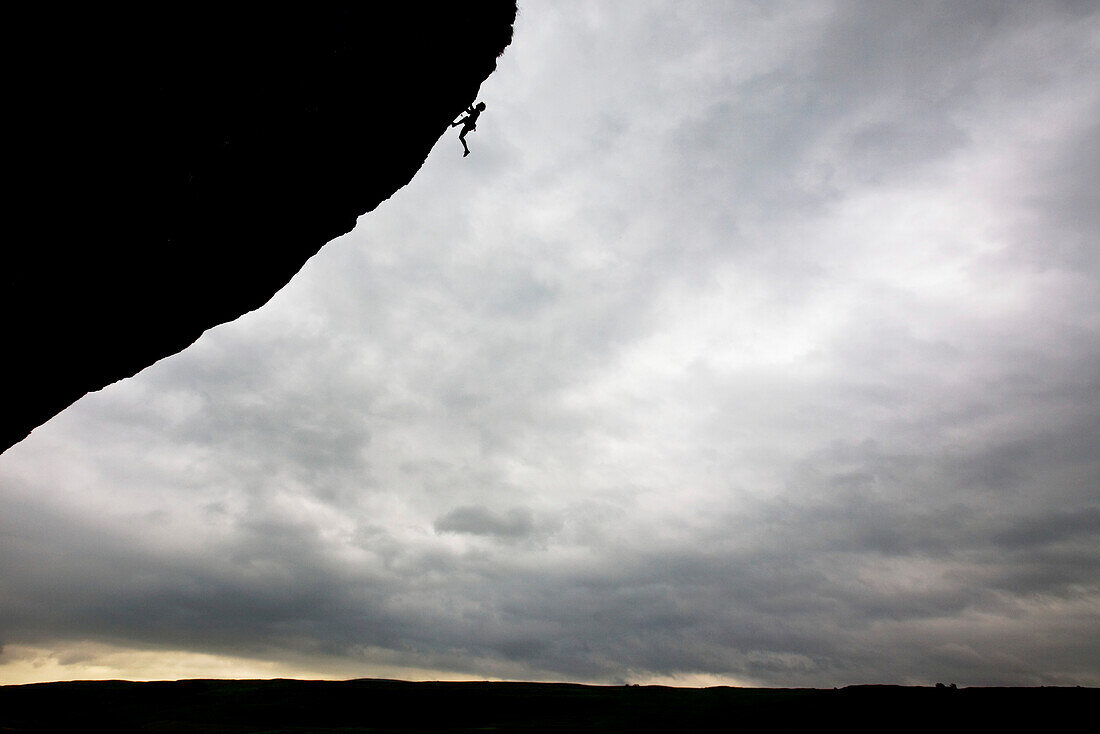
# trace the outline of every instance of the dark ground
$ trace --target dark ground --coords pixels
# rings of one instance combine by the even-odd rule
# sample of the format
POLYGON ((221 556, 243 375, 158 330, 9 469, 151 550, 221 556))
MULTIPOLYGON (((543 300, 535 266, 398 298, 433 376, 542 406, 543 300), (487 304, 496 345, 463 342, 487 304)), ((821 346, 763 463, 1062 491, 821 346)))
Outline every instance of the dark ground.
POLYGON ((537 683, 414 683, 382 680, 326 681, 266 680, 255 681, 191 680, 141 683, 121 681, 51 683, 0 687, 0 732, 84 731, 89 729, 154 732, 452 732, 580 732, 803 731, 820 728, 847 731, 1068 731, 1095 719, 1100 690, 1085 688, 961 688, 858 686, 836 689, 671 688, 656 686, 595 686, 537 683))

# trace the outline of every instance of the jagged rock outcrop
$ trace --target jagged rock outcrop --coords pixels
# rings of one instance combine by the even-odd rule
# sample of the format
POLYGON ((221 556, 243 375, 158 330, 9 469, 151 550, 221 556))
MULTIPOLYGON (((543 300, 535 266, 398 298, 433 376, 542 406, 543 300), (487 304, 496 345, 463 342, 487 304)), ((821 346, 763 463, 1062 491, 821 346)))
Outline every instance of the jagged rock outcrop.
POLYGON ((263 305, 328 241, 352 229, 356 219, 408 183, 448 124, 472 101, 511 38, 516 9, 513 0, 480 0, 474 4, 343 3, 297 6, 147 6, 129 13, 95 7, 68 14, 56 7, 9 16, 9 33, 19 39, 10 108, 16 133, 9 133, 8 183, 20 191, 12 206, 24 230, 5 244, 0 269, 0 306, 3 310, 3 407, 0 411, 0 452, 89 391, 104 387, 190 345, 204 330, 263 305))

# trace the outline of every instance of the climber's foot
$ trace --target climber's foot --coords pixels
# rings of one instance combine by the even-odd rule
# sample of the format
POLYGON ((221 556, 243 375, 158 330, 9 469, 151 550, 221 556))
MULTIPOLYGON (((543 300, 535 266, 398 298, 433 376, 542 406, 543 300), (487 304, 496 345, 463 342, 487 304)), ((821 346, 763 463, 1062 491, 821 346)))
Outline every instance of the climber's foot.
POLYGON ((469 156, 470 152, 469 150, 466 150, 463 155, 463 157, 469 156))

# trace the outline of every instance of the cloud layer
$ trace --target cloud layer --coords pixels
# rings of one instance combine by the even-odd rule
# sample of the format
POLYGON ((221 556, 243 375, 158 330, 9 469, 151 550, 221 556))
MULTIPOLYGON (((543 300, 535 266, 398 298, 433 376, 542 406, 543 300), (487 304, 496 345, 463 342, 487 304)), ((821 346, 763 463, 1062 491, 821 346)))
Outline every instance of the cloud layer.
POLYGON ((1100 16, 1091 3, 529 3, 522 4, 514 43, 482 92, 487 105, 467 159, 448 135, 412 184, 319 254, 273 302, 129 380, 87 397, 0 458, 0 680, 33 677, 31 660, 49 660, 48 677, 100 650, 183 651, 192 660, 253 659, 327 674, 696 681, 825 686, 863 682, 1100 685, 1100 200, 1100 16))

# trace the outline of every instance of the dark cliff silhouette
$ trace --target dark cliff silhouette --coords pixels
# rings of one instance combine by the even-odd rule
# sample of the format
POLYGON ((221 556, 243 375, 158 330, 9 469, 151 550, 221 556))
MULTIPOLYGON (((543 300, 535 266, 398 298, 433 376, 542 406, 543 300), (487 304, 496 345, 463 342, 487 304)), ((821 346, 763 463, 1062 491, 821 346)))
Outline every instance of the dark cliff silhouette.
POLYGON ((346 3, 265 6, 154 4, 127 12, 97 7, 69 11, 51 6, 8 13, 6 25, 15 44, 6 99, 9 118, 7 184, 16 192, 0 267, 0 305, 3 315, 3 408, 0 412, 0 452, 89 391, 102 388, 188 346, 207 329, 263 305, 319 249, 408 182, 452 121, 469 107, 511 39, 516 10, 513 0, 484 0, 464 4, 346 3))

